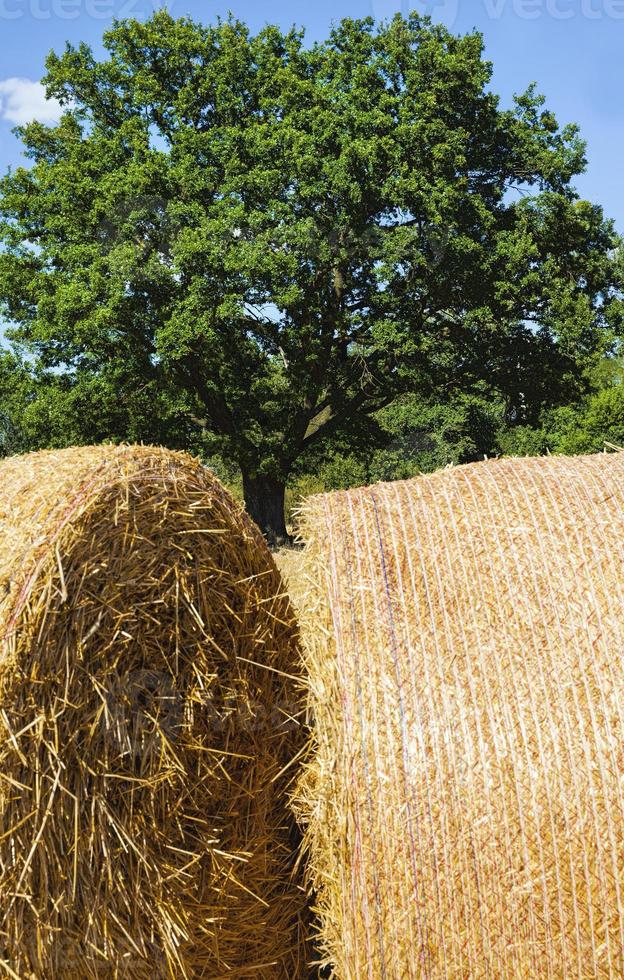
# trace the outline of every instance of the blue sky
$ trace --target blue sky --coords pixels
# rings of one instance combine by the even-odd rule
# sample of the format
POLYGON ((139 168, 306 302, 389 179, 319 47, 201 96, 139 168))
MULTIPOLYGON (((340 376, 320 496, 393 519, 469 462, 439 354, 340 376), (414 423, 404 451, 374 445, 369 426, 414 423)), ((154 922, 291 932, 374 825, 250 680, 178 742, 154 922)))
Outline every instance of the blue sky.
MULTIPOLYGON (((624 233, 624 196, 620 190, 624 132, 624 0, 415 0, 408 4, 399 0, 266 0, 261 4, 247 0, 225 0, 224 4, 194 0, 166 0, 174 16, 190 15, 205 22, 230 10, 256 29, 268 22, 305 27, 311 39, 324 36, 331 22, 343 16, 385 18, 400 10, 414 9, 431 15, 459 33, 477 27, 484 35, 487 55, 495 65, 493 87, 507 104, 513 93, 523 90, 534 79, 561 122, 577 121, 588 144, 589 171, 577 181, 583 195, 603 205, 607 214, 615 219, 618 229, 624 233)), ((147 17, 158 0, 0 0, 0 172, 20 160, 20 149, 10 127, 30 117, 53 119, 56 107, 46 104, 36 83, 42 75, 45 56, 50 49, 62 50, 67 39, 75 43, 84 40, 97 47, 103 31, 114 17, 147 17)))

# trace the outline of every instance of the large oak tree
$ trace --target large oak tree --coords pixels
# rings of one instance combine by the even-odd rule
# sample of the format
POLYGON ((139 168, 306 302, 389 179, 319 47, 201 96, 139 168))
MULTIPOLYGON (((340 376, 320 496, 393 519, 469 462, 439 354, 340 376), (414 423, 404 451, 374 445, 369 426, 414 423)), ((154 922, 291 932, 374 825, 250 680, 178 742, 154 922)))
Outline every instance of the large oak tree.
POLYGON ((571 181, 584 168, 584 148, 574 127, 561 128, 532 88, 505 111, 489 88, 491 72, 478 34, 456 37, 416 15, 383 24, 345 19, 323 42, 307 46, 302 33, 269 26, 253 37, 244 24, 232 20, 205 26, 160 12, 147 22, 119 22, 103 37, 107 56, 101 60, 84 44, 48 58, 45 84, 66 109, 57 126, 30 124, 19 131, 32 165, 7 174, 0 187, 0 299, 17 345, 38 368, 99 397, 102 391, 155 391, 154 415, 169 403, 205 436, 205 444, 239 462, 248 508, 272 541, 284 538, 283 487, 294 466, 332 438, 373 438, 376 413, 404 391, 436 392, 486 380, 506 393, 515 412, 525 411, 528 389, 552 395, 592 355, 607 349, 620 326, 615 234, 598 207, 579 200, 571 181))

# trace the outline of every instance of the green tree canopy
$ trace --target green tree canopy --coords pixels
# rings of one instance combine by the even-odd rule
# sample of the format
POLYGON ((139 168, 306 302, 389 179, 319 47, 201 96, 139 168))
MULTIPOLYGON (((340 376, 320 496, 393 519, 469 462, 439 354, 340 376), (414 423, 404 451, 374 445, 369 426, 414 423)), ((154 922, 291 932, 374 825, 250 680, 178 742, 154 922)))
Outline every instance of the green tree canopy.
MULTIPOLYGON (((204 433, 205 445, 240 464, 248 508, 272 540, 284 537, 284 482, 297 463, 332 438, 365 441, 379 436, 377 413, 404 391, 430 393, 487 383, 504 397, 510 414, 526 419, 576 386, 581 364, 607 350, 621 322, 615 232, 598 207, 578 199, 571 182, 584 166, 584 148, 573 125, 562 129, 532 87, 506 111, 489 89, 491 73, 478 33, 458 37, 416 15, 387 22, 343 20, 322 43, 307 46, 302 33, 267 27, 254 36, 237 20, 205 26, 160 12, 147 22, 119 22, 103 37, 107 56, 99 61, 85 44, 48 58, 45 84, 66 109, 56 127, 31 124, 19 130, 32 166, 11 172, 0 185, 0 295, 4 315, 14 322, 13 338, 42 370, 65 374, 68 385, 107 403, 123 377, 123 391, 153 392, 153 429, 174 405, 178 422, 204 433)), ((127 414, 108 411, 122 429, 127 414)))

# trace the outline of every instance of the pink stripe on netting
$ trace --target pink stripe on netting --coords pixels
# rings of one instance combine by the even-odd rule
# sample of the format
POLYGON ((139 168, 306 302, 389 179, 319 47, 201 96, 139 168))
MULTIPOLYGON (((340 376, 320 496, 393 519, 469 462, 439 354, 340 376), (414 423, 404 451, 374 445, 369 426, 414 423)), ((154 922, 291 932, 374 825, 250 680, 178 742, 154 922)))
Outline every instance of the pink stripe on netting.
MULTIPOLYGON (((437 501, 433 498, 431 511, 426 511, 425 496, 431 496, 429 490, 431 485, 423 481, 420 485, 421 495, 418 500, 418 517, 416 513, 415 496, 410 485, 405 483, 407 504, 413 526, 417 529, 418 540, 425 543, 418 551, 430 620, 430 633, 433 642, 438 680, 438 690, 443 700, 447 722, 445 742, 453 772, 459 771, 459 763, 456 753, 456 741, 453 728, 457 725, 456 713, 447 701, 449 687, 444 678, 445 642, 441 639, 434 601, 434 585, 438 596, 445 629, 444 637, 452 636, 452 627, 445 598, 445 589, 441 578, 439 562, 434 563, 432 580, 424 560, 424 554, 435 555, 433 532, 433 511, 438 511, 437 501), (424 526, 425 538, 419 530, 420 524, 424 526)), ((470 890, 465 878, 468 859, 465 850, 465 840, 462 836, 458 849, 462 852, 463 860, 454 863, 459 865, 461 880, 461 888, 451 888, 449 906, 450 938, 453 942, 454 958, 451 968, 456 969, 455 956, 459 957, 458 976, 466 976, 465 943, 456 941, 462 932, 461 918, 457 909, 457 902, 470 890)), ((454 812, 456 816, 462 812, 458 780, 452 780, 449 787, 444 787, 440 798, 444 798, 444 789, 450 789, 454 798, 454 812)), ((452 875, 454 853, 443 831, 443 845, 450 879, 452 875)), ((430 721, 439 717, 439 704, 432 702, 430 721)), ((456 673, 453 686, 457 689, 458 681, 456 673)), ((474 961, 473 953, 469 952, 470 963, 474 961)), ((449 666, 453 669, 455 661, 453 657, 449 666)), ((434 739, 437 746, 442 739, 434 739)), ((438 523, 441 517, 437 513, 438 523)), ((448 823, 449 815, 445 814, 448 823)))
MULTIPOLYGON (((409 856, 412 870, 413 884, 413 900, 416 904, 420 949, 419 954, 425 977, 427 977, 431 968, 431 956, 427 933, 427 924, 423 917, 418 869, 416 859, 416 845, 414 823, 420 831, 418 819, 414 811, 412 796, 413 788, 410 778, 409 739, 404 698, 402 671, 399 659, 399 647, 387 567, 384 542, 379 516, 379 511, 375 492, 371 489, 370 496, 373 507, 379 552, 381 563, 382 578, 386 600, 391 641, 391 652, 395 675, 401 728, 401 754, 403 769, 403 785, 407 808, 407 822, 409 842, 409 856)), ((376 591, 374 605, 378 608, 376 591)), ((409 974, 411 977, 411 963, 409 963, 409 974)), ((380 615, 379 622, 384 621, 380 615)), ((422 853, 420 855, 422 867, 422 853)))
MULTIPOLYGON (((343 631, 344 682, 353 694, 352 726, 360 726, 360 791, 352 805, 359 815, 356 860, 368 862, 368 908, 359 916, 361 952, 352 976, 372 974, 363 952, 372 948, 373 910, 381 915, 385 974, 390 978, 441 971, 441 975, 578 977, 602 973, 621 976, 624 950, 623 867, 624 788, 620 779, 624 700, 617 656, 623 649, 621 570, 606 536, 612 507, 599 497, 614 497, 613 508, 623 504, 624 480, 613 489, 602 464, 577 461, 482 464, 413 483, 357 491, 341 497, 332 514, 343 631)), ((374 977, 381 976, 376 947, 374 977)))
MULTIPOLYGON (((343 638, 346 634, 342 626, 342 610, 345 605, 351 610, 351 627, 353 631, 353 594, 351 590, 346 604, 340 589, 340 578, 337 565, 337 544, 334 537, 335 524, 339 526, 343 552, 348 555, 344 526, 339 509, 336 522, 334 522, 328 496, 323 497, 329 544, 329 558, 332 587, 330 592, 332 616, 337 659, 339 664, 343 688, 342 697, 344 716, 344 733, 348 751, 352 794, 353 818, 356 838, 361 856, 363 852, 358 786, 354 787, 355 774, 351 769, 354 757, 353 735, 355 728, 351 712, 351 703, 348 687, 349 666, 343 638)), ((353 875, 358 867, 360 880, 360 893, 363 897, 362 912, 364 923, 369 977, 374 980, 371 941, 371 926, 367 901, 366 870, 362 859, 358 862, 354 854, 353 875)), ((356 667, 356 692, 366 784, 368 792, 369 834, 372 827, 372 805, 368 757, 366 752, 361 691, 359 687, 359 674, 356 667)), ((343 876, 342 913, 345 921, 353 915, 353 936, 357 942, 358 929, 356 901, 352 902, 349 913, 348 890, 343 876)), ((378 933, 380 930, 380 903, 378 883, 375 879, 375 889, 378 933)), ((357 666, 357 637, 354 652, 354 661, 357 666)), ((383 931, 381 930, 381 949, 383 967, 383 931)), ((351 570, 347 558, 347 570, 351 570)), ((356 893, 356 889, 352 885, 352 891, 356 893)))
MULTIPOLYGON (((468 691, 474 733, 468 728, 467 745, 473 744, 479 760, 478 770, 483 774, 488 773, 491 767, 491 749, 487 739, 496 746, 498 728, 493 700, 493 688, 488 659, 484 652, 484 637, 476 614, 479 607, 477 597, 481 598, 482 608, 488 608, 483 586, 482 564, 480 555, 475 548, 475 537, 470 522, 473 512, 467 508, 464 493, 455 486, 453 496, 449 492, 449 479, 440 483, 442 490, 440 497, 446 505, 445 519, 440 526, 440 530, 450 528, 451 534, 445 536, 445 542, 450 537, 445 549, 449 583, 454 585, 447 601, 455 605, 455 618, 460 627, 461 645, 463 649, 463 689, 468 691), (460 605, 460 588, 462 581, 465 603, 469 609, 477 642, 468 639, 468 620, 460 605), (468 540, 460 537, 458 524, 462 515, 469 530, 468 540), (472 554, 471 575, 466 562, 467 551, 472 554), (481 704, 485 705, 485 724, 482 718, 481 704), (452 561, 452 556, 459 565, 459 574, 452 561)), ((481 943, 488 957, 485 967, 488 976, 495 965, 491 960, 496 955, 494 951, 501 943, 501 936, 492 936, 483 911, 490 912, 492 897, 483 886, 483 878, 491 882, 491 875, 482 869, 484 856, 481 850, 476 848, 472 831, 467 826, 466 831, 470 843, 481 943)), ((472 792, 471 808, 475 813, 486 799, 490 818, 492 811, 486 779, 479 791, 479 797, 475 798, 475 780, 470 780, 472 792)), ((499 901, 494 907, 498 913, 505 909, 505 897, 501 890, 503 877, 501 868, 495 876, 499 891, 499 901)), ((509 810, 504 799, 504 834, 510 839, 509 810)), ((454 471, 452 475, 453 485, 459 478, 461 471, 454 471)), ((486 539, 481 525, 483 547, 486 539)), ((518 798, 519 792, 516 780, 514 788, 518 798)), ((477 515, 480 506, 475 502, 477 515)), ((442 514, 441 505, 437 513, 442 514)))
MULTIPOLYGON (((444 548, 439 561, 434 561, 433 576, 437 588, 438 602, 444 626, 440 644, 438 638, 440 625, 432 605, 431 631, 440 662, 440 674, 442 689, 447 683, 444 676, 445 669, 453 677, 452 689, 458 696, 462 693, 463 684, 458 665, 458 658, 450 644, 459 625, 464 654, 469 650, 462 617, 457 612, 454 618, 450 614, 451 604, 457 602, 456 592, 453 588, 450 596, 441 572, 443 563, 448 572, 448 582, 453 583, 453 571, 447 526, 454 521, 454 515, 445 513, 440 501, 448 502, 438 492, 438 484, 423 480, 422 493, 431 499, 430 520, 425 523, 427 538, 425 552, 431 556, 436 555, 435 540, 444 548)), ((456 901, 462 903, 464 928, 462 925, 462 914, 453 907, 453 916, 458 923, 454 934, 455 948, 459 947, 460 967, 461 975, 473 976, 475 969, 489 968, 483 962, 476 947, 472 927, 473 884, 468 869, 476 870, 474 843, 469 830, 463 821, 459 847, 460 855, 459 866, 462 886, 457 890, 456 901), (469 942, 458 943, 457 937, 468 928, 469 942), (463 955, 468 957, 467 974, 463 955)), ((461 727, 462 734, 461 745, 471 745, 472 735, 465 712, 458 718, 456 705, 448 715, 452 721, 447 741, 447 749, 454 778, 461 772, 463 759, 458 758, 456 730, 461 727)), ((459 821, 463 815, 464 802, 459 795, 460 779, 452 778, 451 783, 455 801, 454 817, 459 821)), ((478 879, 476 882, 477 904, 480 908, 478 879)))
MULTIPOLYGON (((353 504, 354 494, 344 494, 351 520, 351 551, 347 545, 347 532, 342 524, 343 551, 348 586, 351 615, 351 633, 360 725, 361 745, 365 774, 369 830, 369 842, 368 851, 371 867, 381 973, 383 978, 387 977, 386 951, 379 871, 377 825, 374 818, 374 799, 377 804, 378 816, 383 822, 383 814, 379 812, 383 805, 377 763, 382 756, 379 740, 379 727, 375 716, 372 728, 372 736, 374 744, 374 772, 377 779, 373 781, 371 764, 367 746, 361 663, 355 600, 355 582, 364 583, 358 545, 359 535, 353 504), (357 576, 353 574, 353 554, 357 568, 357 576)), ((368 638, 368 621, 363 608, 360 626, 364 628, 364 654, 368 658, 372 651, 368 638)), ((373 696, 371 706, 375 714, 377 706, 373 696)), ((362 896, 367 899, 366 886, 362 896)), ((360 600, 363 604, 363 596, 360 590, 360 600)), ((374 967, 370 961, 369 972, 374 967)), ((370 662, 366 665, 372 670, 370 662)))
MULTIPOLYGON (((431 842, 428 857, 432 864, 434 889, 437 903, 438 919, 442 920, 442 906, 435 840, 436 836, 433 814, 431 789, 424 737, 427 722, 444 715, 448 723, 448 706, 443 696, 437 701, 433 701, 433 680, 430 670, 430 657, 425 644, 423 624, 414 615, 423 597, 431 614, 430 595, 427 578, 423 571, 422 596, 417 593, 412 553, 421 554, 419 529, 415 521, 405 483, 384 486, 384 502, 392 544, 393 570, 396 575, 397 594, 400 598, 402 614, 399 618, 406 631, 405 644, 412 687, 412 701, 416 717, 417 730, 416 734, 420 749, 424 781, 424 795, 431 842), (407 563, 411 588, 411 603, 408 608, 408 586, 404 583, 401 555, 407 563), (416 646, 412 634, 412 619, 419 638, 421 657, 417 664, 414 655, 416 646), (423 713, 422 694, 426 691, 429 699, 427 719, 423 713), (409 527, 405 519, 406 510, 412 515, 412 522, 409 527), (389 504, 389 493, 393 491, 394 505, 389 504), (425 684, 421 684, 419 670, 424 674, 425 684), (392 515, 398 515, 398 521, 392 520, 392 515), (400 529, 400 536, 396 534, 398 525, 400 529)), ((433 744, 438 764, 435 768, 438 780, 436 784, 442 796, 442 785, 439 781, 442 771, 442 767, 439 740, 434 738, 433 744)), ((443 930, 439 936, 442 947, 443 969, 447 973, 446 946, 445 934, 443 930)))
MULTIPOLYGON (((384 765, 389 758, 394 759, 394 755, 388 752, 388 731, 392 714, 388 706, 386 686, 384 682, 385 662, 383 656, 383 646, 379 644, 376 630, 379 619, 376 612, 378 591, 377 570, 372 561, 372 552, 368 531, 370 521, 368 509, 369 501, 368 490, 364 489, 349 497, 354 542, 361 546, 356 548, 357 563, 355 580, 359 583, 360 607, 359 628, 363 635, 363 647, 366 658, 367 703, 372 715, 370 729, 372 734, 377 812, 376 836, 371 841, 375 864, 384 869, 392 866, 392 857, 386 854, 388 819, 386 797, 387 782, 384 765), (372 595, 376 607, 372 617, 365 601, 368 595, 372 595), (365 550, 368 560, 368 571, 364 565, 362 557, 365 550), (383 709, 380 713, 381 700, 379 693, 379 686, 383 694, 383 709), (357 514, 352 501, 357 500, 358 509, 357 514), (380 742, 380 732, 384 734, 386 741, 380 742), (362 546, 362 537, 366 544, 366 550, 362 546)), ((392 963, 396 957, 396 950, 400 948, 404 935, 397 916, 390 913, 386 897, 383 919, 384 929, 391 931, 385 945, 392 963)), ((412 924, 408 909, 407 920, 412 946, 413 942, 411 931, 412 924)), ((392 785, 399 786, 398 777, 392 785)))
MULTIPOLYGON (((493 701, 493 686, 490 679, 490 663, 484 652, 487 646, 477 615, 477 610, 487 608, 487 596, 485 592, 480 554, 475 547, 476 534, 470 533, 466 539, 460 539, 455 518, 455 502, 468 527, 471 515, 476 514, 480 533, 481 553, 487 539, 481 516, 479 504, 475 497, 471 481, 467 481, 474 506, 469 511, 464 493, 455 493, 452 501, 446 488, 443 493, 449 522, 453 528, 455 543, 454 553, 459 556, 462 577, 477 642, 469 645, 461 611, 457 609, 456 618, 462 625, 462 643, 466 660, 464 668, 472 703, 472 709, 478 734, 480 760, 482 772, 488 772, 491 761, 486 735, 481 727, 480 714, 481 700, 485 705, 485 713, 498 767, 502 768, 503 758, 497 747, 497 717, 493 701), (473 574, 469 576, 464 558, 465 551, 471 555, 473 574), (480 670, 480 685, 475 682, 477 664, 480 670)), ((473 845, 481 937, 486 949, 493 950, 500 941, 500 937, 493 938, 483 918, 482 904, 485 898, 480 882, 479 861, 473 845)), ((507 896, 503 887, 505 877, 502 872, 488 879, 493 886, 493 894, 488 895, 488 909, 504 910, 507 896)), ((503 831, 507 844, 507 856, 512 855, 513 839, 507 796, 502 794, 503 831)), ((493 664, 500 691, 504 684, 499 658, 494 655, 493 664)), ((509 707, 505 705, 508 732, 512 728, 509 707)), ((514 784, 516 800, 519 806, 520 793, 516 777, 514 784)), ((490 552, 488 551, 490 578, 495 581, 490 552)), ((515 935, 519 935, 519 921, 516 914, 514 924, 515 935)), ((487 793, 489 815, 492 816, 492 807, 487 793)), ((452 590, 457 602, 457 587, 452 590)), ((454 585, 459 580, 453 576, 454 585)))
MULTIPOLYGON (((440 881, 444 884, 448 909, 453 908, 449 890, 449 876, 442 873, 438 863, 436 849, 436 825, 433 814, 432 788, 430 783, 424 735, 429 720, 443 716, 448 730, 448 703, 438 682, 436 693, 440 696, 438 701, 433 700, 434 683, 430 667, 430 657, 424 640, 425 632, 424 625, 409 614, 419 607, 414 564, 412 558, 413 552, 420 557, 422 577, 422 589, 429 614, 432 619, 430 591, 426 574, 422 564, 422 549, 420 545, 420 533, 411 505, 411 493, 405 492, 406 484, 395 483, 387 485, 386 492, 393 493, 393 512, 399 515, 402 545, 400 549, 394 522, 390 522, 394 561, 402 610, 402 618, 406 631, 406 649, 412 682, 415 688, 418 668, 422 669, 425 681, 414 694, 414 704, 418 729, 417 733, 425 784, 425 797, 430 837, 430 852, 428 856, 432 864, 433 881, 437 905, 437 934, 440 940, 442 952, 442 965, 445 976, 449 969, 446 938, 443 922, 443 906, 440 881), (408 588, 403 579, 400 557, 400 553, 404 555, 408 565, 412 607, 408 608, 408 588), (416 643, 412 633, 412 617, 420 648, 420 659, 417 664, 414 654, 416 643), (428 699, 424 715, 421 700, 422 691, 426 692, 428 699), (406 509, 412 518, 409 528, 405 520, 406 509), (411 544, 412 535, 415 539, 413 548, 411 544)), ((439 739, 433 739, 433 746, 436 758, 435 772, 436 786, 440 800, 443 796, 442 774, 443 770, 439 739)), ((442 834, 445 868, 451 867, 448 849, 448 835, 442 834)), ((438 667, 440 662, 438 647, 438 667)))

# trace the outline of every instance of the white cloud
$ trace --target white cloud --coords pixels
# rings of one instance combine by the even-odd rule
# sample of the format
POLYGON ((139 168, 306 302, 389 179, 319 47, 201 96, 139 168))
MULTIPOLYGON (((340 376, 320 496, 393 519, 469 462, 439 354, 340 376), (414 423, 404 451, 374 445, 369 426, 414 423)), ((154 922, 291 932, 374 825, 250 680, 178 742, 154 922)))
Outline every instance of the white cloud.
POLYGON ((56 99, 46 99, 45 90, 41 84, 24 78, 13 77, 0 81, 0 118, 14 124, 22 125, 35 120, 45 123, 52 123, 58 121, 62 112, 62 108, 56 99))

